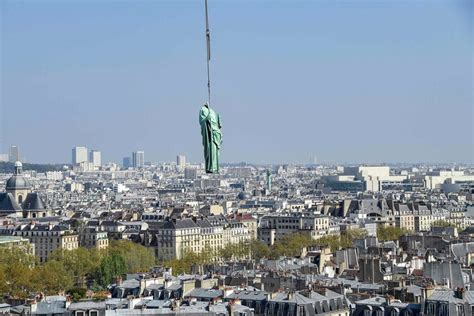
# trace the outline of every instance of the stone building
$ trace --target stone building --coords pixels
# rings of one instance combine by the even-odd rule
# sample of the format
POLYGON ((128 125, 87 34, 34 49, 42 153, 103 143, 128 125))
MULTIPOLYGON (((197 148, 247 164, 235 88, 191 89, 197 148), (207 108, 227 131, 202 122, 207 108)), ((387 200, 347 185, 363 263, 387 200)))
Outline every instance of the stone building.
POLYGON ((95 248, 99 250, 106 249, 109 244, 108 234, 106 231, 102 231, 99 227, 88 227, 80 232, 80 246, 88 248, 95 248))
POLYGON ((30 224, 26 225, 21 225, 17 227, 13 233, 14 236, 21 236, 28 239, 32 245, 33 243, 35 255, 39 258, 40 262, 44 262, 48 260, 49 257, 55 250, 60 249, 70 250, 78 248, 78 235, 72 230, 65 226, 57 225, 41 225, 30 224))
POLYGON ((32 187, 28 177, 23 175, 22 166, 21 162, 16 162, 14 174, 7 180, 6 184, 5 193, 0 193, 0 216, 14 215, 19 217, 28 218, 34 218, 47 217, 51 215, 51 213, 48 209, 38 193, 32 191, 32 187))
POLYGON ((200 253, 205 249, 217 251, 229 244, 245 243, 251 240, 247 227, 238 221, 229 221, 223 215, 199 218, 173 219, 173 220, 155 223, 149 227, 148 233, 151 234, 152 244, 155 248, 155 254, 160 259, 181 259, 187 252, 200 253))

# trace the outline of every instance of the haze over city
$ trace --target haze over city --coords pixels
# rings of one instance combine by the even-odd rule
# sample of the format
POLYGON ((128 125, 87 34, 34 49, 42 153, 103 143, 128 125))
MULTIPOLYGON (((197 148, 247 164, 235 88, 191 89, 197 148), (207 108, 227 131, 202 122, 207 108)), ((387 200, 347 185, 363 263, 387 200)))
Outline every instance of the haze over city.
MULTIPOLYGON (((210 9, 212 36, 212 54, 211 75, 213 86, 212 106, 221 114, 223 125, 222 162, 289 163, 306 163, 313 155, 323 162, 472 162, 474 154, 473 137, 473 57, 472 5, 471 1, 435 2, 323 2, 215 1, 210 9)), ((1 17, 1 85, 0 152, 7 152, 10 145, 17 144, 30 162, 69 163, 71 149, 77 145, 102 150, 104 161, 119 161, 133 150, 145 150, 147 161, 171 161, 177 153, 185 153, 190 161, 202 161, 202 147, 198 117, 199 107, 207 100, 203 8, 201 1, 129 1, 121 2, 99 1, 56 2, 42 1, 2 1, 0 5, 1 17)))

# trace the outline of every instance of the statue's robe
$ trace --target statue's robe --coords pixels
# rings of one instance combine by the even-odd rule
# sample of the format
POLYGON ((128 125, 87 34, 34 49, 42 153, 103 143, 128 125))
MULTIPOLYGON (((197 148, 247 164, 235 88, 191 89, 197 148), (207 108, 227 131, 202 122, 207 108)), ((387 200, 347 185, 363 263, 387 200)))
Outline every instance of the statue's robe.
POLYGON ((206 105, 201 107, 199 115, 199 121, 201 126, 202 144, 203 142, 204 151, 205 165, 206 173, 219 173, 219 152, 221 145, 222 141, 221 126, 220 116, 212 109, 206 105))

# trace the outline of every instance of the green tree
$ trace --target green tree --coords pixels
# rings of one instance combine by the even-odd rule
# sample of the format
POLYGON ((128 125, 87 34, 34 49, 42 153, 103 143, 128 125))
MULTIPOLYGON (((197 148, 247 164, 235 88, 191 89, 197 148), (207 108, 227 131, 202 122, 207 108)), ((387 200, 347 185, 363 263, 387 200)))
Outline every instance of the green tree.
POLYGON ((249 242, 246 242, 242 241, 233 245, 235 245, 235 259, 244 259, 249 257, 250 255, 250 247, 249 242))
POLYGON ((341 233, 340 238, 340 242, 339 247, 343 249, 353 247, 353 244, 354 240, 358 239, 362 239, 366 237, 368 232, 364 229, 351 229, 345 231, 341 233))
POLYGON ((78 300, 86 298, 87 290, 86 288, 81 288, 75 287, 77 288, 73 288, 67 291, 67 294, 71 295, 74 301, 78 301, 78 300))
POLYGON ((147 271, 156 264, 154 253, 153 253, 152 249, 140 245, 126 240, 120 240, 118 241, 113 241, 109 247, 109 253, 115 253, 119 255, 124 259, 128 272, 134 273, 147 271))
POLYGON ((268 246, 264 243, 259 240, 255 239, 252 239, 250 243, 250 254, 251 258, 258 262, 263 258, 268 258, 270 255, 270 250, 268 246))
POLYGON ((395 227, 389 226, 385 227, 381 226, 378 226, 377 231, 377 238, 381 241, 391 241, 398 240, 399 238, 407 233, 407 230, 399 227, 395 227))
POLYGON ((330 247, 331 251, 334 252, 337 250, 342 248, 341 237, 342 236, 336 235, 326 235, 315 240, 314 245, 325 247, 330 247))
POLYGON ((234 256, 235 250, 235 246, 232 244, 228 244, 226 245, 220 249, 219 250, 219 254, 220 258, 224 259, 224 261, 230 261, 234 256))
POLYGON ((456 225, 445 220, 436 220, 438 221, 434 221, 431 225, 433 227, 457 227, 456 225))
POLYGON ((269 258, 272 259, 277 259, 282 256, 286 255, 286 249, 284 244, 280 241, 275 241, 273 245, 271 246, 269 258))
POLYGON ((314 244, 314 242, 309 234, 294 234, 292 235, 288 235, 283 238, 279 241, 276 241, 271 248, 269 256, 271 259, 275 259, 281 256, 300 256, 304 248, 314 244))
POLYGON ((206 245, 201 251, 198 255, 197 262, 198 264, 203 265, 209 264, 213 262, 214 261, 216 257, 216 253, 214 252, 210 246, 206 245))
POLYGON ((191 269, 193 265, 200 264, 200 260, 201 260, 199 255, 191 251, 187 251, 182 255, 181 259, 173 259, 165 261, 163 265, 166 267, 171 267, 173 272, 173 274, 178 275, 185 273, 191 273, 191 269))
POLYGON ((86 277, 91 276, 96 272, 99 267, 101 258, 99 251, 96 249, 90 249, 79 247, 79 248, 72 250, 59 249, 51 255, 49 261, 56 261, 61 262, 70 277, 75 281, 75 285, 79 287, 85 286, 86 277))
POLYGON ((32 284, 36 284, 36 289, 48 295, 55 295, 73 286, 74 282, 72 276, 68 272, 62 262, 54 260, 50 260, 44 264, 37 266, 34 270, 31 280, 32 284))
POLYGON ((36 261, 34 256, 25 253, 24 249, 13 247, 15 248, 0 247, 0 293, 4 295, 9 295, 16 298, 23 299, 27 298, 32 293, 37 291, 37 284, 32 281, 34 265, 36 261))
POLYGON ((116 277, 118 277, 127 272, 127 268, 126 263, 124 259, 120 254, 116 253, 112 253, 105 256, 101 261, 98 273, 97 279, 100 285, 105 288, 106 287, 113 282, 116 277))

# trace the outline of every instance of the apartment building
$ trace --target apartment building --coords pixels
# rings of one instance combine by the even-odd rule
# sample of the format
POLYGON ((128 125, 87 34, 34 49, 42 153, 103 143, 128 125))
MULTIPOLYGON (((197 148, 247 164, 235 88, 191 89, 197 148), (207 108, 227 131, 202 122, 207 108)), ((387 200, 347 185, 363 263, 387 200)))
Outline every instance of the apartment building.
POLYGON ((72 230, 69 227, 60 225, 44 225, 29 224, 18 226, 16 230, 13 233, 14 236, 21 236, 28 239, 34 247, 34 252, 41 262, 47 261, 49 257, 55 250, 60 249, 70 250, 78 248, 79 244, 78 239, 78 235, 72 230))
POLYGON ((270 246, 274 244, 276 241, 280 240, 286 236, 299 233, 309 233, 314 239, 318 236, 327 234, 329 229, 329 217, 324 215, 309 215, 305 216, 301 214, 293 214, 290 213, 286 214, 265 216, 261 218, 258 233, 258 239, 270 246))
POLYGON ((172 219, 174 220, 155 223, 149 227, 149 231, 152 235, 152 245, 156 247, 156 256, 160 259, 180 259, 188 252, 200 253, 204 249, 209 249, 217 251, 229 244, 233 244, 243 242, 249 242, 251 237, 246 226, 240 222, 227 220, 223 215, 198 218, 172 219))

